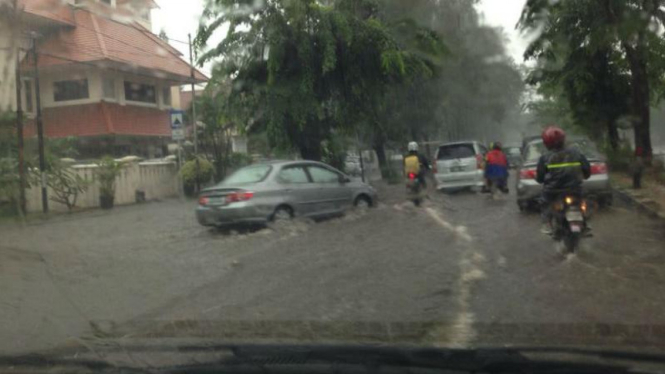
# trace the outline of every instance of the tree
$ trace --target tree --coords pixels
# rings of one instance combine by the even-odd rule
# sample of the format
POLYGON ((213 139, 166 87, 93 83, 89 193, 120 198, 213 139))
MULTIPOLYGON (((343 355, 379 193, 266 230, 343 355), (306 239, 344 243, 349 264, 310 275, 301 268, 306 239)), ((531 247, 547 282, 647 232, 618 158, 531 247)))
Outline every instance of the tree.
POLYGON ((169 38, 165 30, 163 29, 161 29, 158 35, 158 37, 162 40, 167 43, 169 42, 169 38))
MULTIPOLYGON (((229 24, 228 34, 222 42, 202 55, 199 64, 223 56, 224 60, 213 72, 213 78, 222 77, 231 79, 232 93, 229 97, 228 109, 237 120, 255 129, 265 129, 274 144, 293 144, 305 159, 322 159, 322 142, 330 139, 334 129, 351 132, 361 127, 377 129, 380 109, 383 104, 383 92, 392 85, 419 74, 428 74, 431 66, 430 56, 423 47, 418 54, 402 45, 392 36, 389 26, 379 18, 379 6, 371 0, 356 1, 346 0, 322 2, 311 0, 296 1, 272 0, 255 7, 242 0, 218 0, 208 2, 204 16, 204 24, 200 29, 196 39, 197 47, 202 48, 214 32, 223 24, 229 24)), ((436 53, 439 40, 431 32, 415 33, 421 45, 436 53)))
POLYGON ((508 121, 512 114, 519 111, 519 101, 524 88, 522 77, 516 66, 505 54, 501 30, 481 25, 475 5, 478 1, 460 0, 439 1, 433 0, 390 0, 384 2, 387 15, 394 19, 410 19, 420 27, 428 29, 447 43, 446 58, 437 68, 431 78, 419 80, 400 88, 389 109, 394 112, 386 117, 409 123, 404 136, 412 140, 478 138, 499 138, 513 129, 515 125, 508 121))
POLYGON ((537 60, 540 66, 532 82, 558 85, 562 86, 578 121, 589 121, 591 133, 597 132, 597 126, 607 127, 609 142, 617 147, 616 121, 624 114, 630 115, 634 130, 636 147, 642 147, 648 157, 652 154, 650 131, 650 105, 658 99, 652 101, 652 94, 662 90, 665 64, 665 43, 660 34, 665 21, 665 0, 635 0, 563 1, 529 0, 525 6, 520 23, 522 28, 528 30, 543 30, 527 51, 524 57, 537 60))
POLYGON ((47 185, 51 188, 52 192, 50 199, 55 202, 65 205, 70 212, 75 208, 79 194, 84 193, 90 183, 73 170, 59 163, 50 163, 48 172, 47 173, 47 185))

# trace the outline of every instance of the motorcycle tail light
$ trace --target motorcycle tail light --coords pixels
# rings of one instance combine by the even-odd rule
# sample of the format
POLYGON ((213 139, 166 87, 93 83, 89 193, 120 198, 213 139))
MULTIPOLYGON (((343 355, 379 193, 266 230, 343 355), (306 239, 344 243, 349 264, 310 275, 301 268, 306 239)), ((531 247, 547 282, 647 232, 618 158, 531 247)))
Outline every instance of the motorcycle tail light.
POLYGON ((408 176, 410 180, 414 180, 416 178, 416 174, 412 173, 408 173, 410 174, 408 176))

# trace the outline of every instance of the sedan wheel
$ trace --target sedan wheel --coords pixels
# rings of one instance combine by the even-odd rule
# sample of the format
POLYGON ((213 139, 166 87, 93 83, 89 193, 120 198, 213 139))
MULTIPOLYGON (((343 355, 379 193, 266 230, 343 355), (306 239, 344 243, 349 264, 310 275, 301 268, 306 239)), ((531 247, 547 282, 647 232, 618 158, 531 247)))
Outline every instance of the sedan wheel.
POLYGON ((365 196, 359 196, 355 201, 354 205, 356 209, 363 210, 365 210, 371 207, 371 203, 370 199, 365 196))
POLYGON ((275 222, 283 222, 291 220, 293 217, 293 213, 290 208, 286 207, 279 207, 275 212, 273 215, 272 220, 275 222))

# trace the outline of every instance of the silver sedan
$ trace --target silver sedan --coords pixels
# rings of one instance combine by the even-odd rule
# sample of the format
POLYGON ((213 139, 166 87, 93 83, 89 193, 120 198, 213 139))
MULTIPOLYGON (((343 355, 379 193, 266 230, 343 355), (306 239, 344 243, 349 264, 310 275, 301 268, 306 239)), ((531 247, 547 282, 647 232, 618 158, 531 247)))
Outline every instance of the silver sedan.
POLYGON ((257 164, 240 169, 216 186, 203 190, 199 198, 199 205, 196 212, 198 222, 205 226, 221 226, 233 224, 265 224, 273 220, 284 220, 299 216, 314 218, 339 214, 352 207, 372 207, 376 202, 377 197, 375 189, 362 182, 354 181, 339 171, 323 163, 307 161, 276 161, 257 164))
MULTIPOLYGON (((523 160, 517 176, 516 187, 518 200, 517 201, 520 210, 525 210, 539 206, 538 202, 542 194, 542 185, 536 182, 536 169, 538 161, 542 154, 546 151, 542 140, 536 139, 527 143, 522 156, 523 160)), ((610 184, 607 165, 590 140, 583 138, 573 138, 567 142, 568 146, 577 147, 588 159, 591 164, 591 177, 583 182, 583 188, 585 195, 595 198, 601 205, 608 205, 612 203, 612 190, 610 184)))

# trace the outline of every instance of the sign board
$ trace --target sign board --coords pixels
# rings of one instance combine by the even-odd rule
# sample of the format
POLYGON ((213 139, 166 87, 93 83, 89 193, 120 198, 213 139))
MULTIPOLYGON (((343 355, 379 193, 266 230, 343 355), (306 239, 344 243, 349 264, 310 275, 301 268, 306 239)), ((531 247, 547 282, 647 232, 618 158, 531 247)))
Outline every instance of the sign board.
POLYGON ((183 111, 170 111, 170 118, 172 133, 172 139, 178 141, 185 139, 184 113, 183 111))

